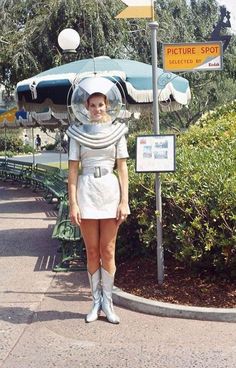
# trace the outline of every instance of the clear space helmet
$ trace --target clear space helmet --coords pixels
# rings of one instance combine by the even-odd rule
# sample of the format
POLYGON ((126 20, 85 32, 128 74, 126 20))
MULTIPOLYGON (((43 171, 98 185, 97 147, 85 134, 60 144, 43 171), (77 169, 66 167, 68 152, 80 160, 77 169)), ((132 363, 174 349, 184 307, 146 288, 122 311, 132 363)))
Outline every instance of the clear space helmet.
POLYGON ((122 99, 120 91, 116 85, 116 81, 113 82, 106 78, 93 76, 95 77, 91 77, 85 78, 78 83, 74 89, 72 95, 71 100, 71 104, 69 107, 69 111, 70 117, 73 123, 80 122, 78 123, 87 124, 91 122, 90 114, 87 108, 87 101, 89 97, 95 93, 100 93, 106 96, 107 106, 106 112, 109 117, 109 121, 112 122, 118 117, 121 111, 122 107, 122 99))

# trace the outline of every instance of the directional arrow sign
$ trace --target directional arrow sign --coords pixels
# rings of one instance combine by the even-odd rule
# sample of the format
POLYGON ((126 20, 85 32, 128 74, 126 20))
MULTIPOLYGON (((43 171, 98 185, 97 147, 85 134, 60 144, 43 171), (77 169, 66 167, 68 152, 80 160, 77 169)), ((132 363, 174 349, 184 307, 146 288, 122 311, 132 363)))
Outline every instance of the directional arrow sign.
POLYGON ((153 18, 153 0, 120 0, 128 6, 126 9, 125 9, 114 18, 153 18))

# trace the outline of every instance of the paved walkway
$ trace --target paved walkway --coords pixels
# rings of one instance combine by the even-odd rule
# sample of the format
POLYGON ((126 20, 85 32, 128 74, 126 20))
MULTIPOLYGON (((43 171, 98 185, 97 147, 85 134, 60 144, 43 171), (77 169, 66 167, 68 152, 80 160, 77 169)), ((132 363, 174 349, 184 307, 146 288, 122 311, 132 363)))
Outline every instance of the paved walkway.
POLYGON ((102 317, 94 323, 86 324, 84 318, 91 305, 91 301, 86 272, 62 273, 52 273, 52 266, 56 261, 57 242, 50 240, 56 214, 52 205, 48 204, 39 196, 34 194, 31 190, 0 182, 0 264, 1 270, 0 281, 0 368, 51 368, 55 367, 86 368, 100 367, 105 368, 155 368, 236 368, 236 329, 234 323, 214 322, 160 317, 139 313, 116 306, 116 310, 121 319, 121 325, 112 325, 102 317))
MULTIPOLYGON (((40 163, 46 164, 49 163, 57 163, 59 168, 60 165, 59 162, 67 162, 68 160, 68 155, 67 153, 51 151, 42 151, 39 153, 35 153, 35 164, 40 163)), ((33 155, 18 155, 13 157, 15 161, 16 160, 27 162, 33 162, 33 155)))

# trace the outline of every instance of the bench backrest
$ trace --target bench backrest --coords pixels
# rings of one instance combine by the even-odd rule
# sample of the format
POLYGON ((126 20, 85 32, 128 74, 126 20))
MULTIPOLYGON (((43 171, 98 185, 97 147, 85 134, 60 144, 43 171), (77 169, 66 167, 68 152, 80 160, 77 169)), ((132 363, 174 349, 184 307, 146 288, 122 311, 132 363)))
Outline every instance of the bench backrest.
POLYGON ((52 175, 60 173, 60 169, 56 167, 51 166, 44 164, 38 164, 40 163, 36 164, 35 169, 37 171, 45 172, 46 173, 50 175, 52 175))
POLYGON ((25 162, 11 159, 7 159, 9 160, 6 160, 6 168, 11 168, 19 170, 23 170, 22 171, 26 169, 28 170, 32 170, 32 168, 33 164, 29 162, 25 162))
POLYGON ((4 158, 0 158, 0 166, 5 166, 6 162, 6 159, 4 158))

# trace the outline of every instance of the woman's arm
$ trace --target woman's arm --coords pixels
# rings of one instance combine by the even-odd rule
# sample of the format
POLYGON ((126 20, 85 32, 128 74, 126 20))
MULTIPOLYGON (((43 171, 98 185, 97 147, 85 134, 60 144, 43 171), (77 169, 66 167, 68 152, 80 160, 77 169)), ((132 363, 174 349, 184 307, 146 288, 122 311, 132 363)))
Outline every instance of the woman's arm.
POLYGON ((117 211, 117 219, 120 223, 124 221, 129 213, 128 200, 128 170, 127 166, 126 159, 117 159, 117 166, 118 174, 120 185, 120 194, 121 192, 120 202, 117 211))
POLYGON ((70 219, 72 224, 75 224, 79 226, 81 221, 80 213, 77 201, 77 189, 78 171, 79 161, 75 161, 69 160, 69 165, 68 186, 69 205, 70 211, 70 219))

